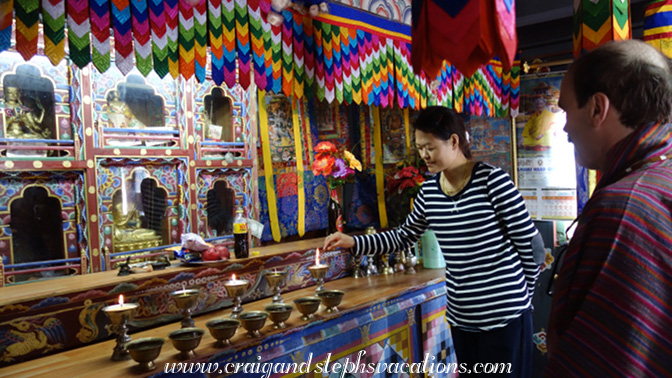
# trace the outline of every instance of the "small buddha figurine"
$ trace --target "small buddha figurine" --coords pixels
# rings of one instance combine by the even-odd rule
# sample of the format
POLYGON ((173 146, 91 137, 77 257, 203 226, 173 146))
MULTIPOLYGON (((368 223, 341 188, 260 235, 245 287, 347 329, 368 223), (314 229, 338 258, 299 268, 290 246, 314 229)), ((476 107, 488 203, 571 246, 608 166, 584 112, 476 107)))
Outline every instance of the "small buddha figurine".
POLYGON ((35 101, 36 111, 24 105, 21 100, 21 92, 17 87, 7 86, 4 91, 5 100, 4 101, 5 113, 7 117, 8 126, 7 131, 8 136, 15 138, 32 139, 51 138, 51 131, 41 126, 45 116, 45 110, 40 101, 36 97, 35 101))
POLYGON ((154 230, 141 227, 141 222, 140 213, 134 201, 129 200, 123 201, 121 192, 117 192, 114 197, 112 208, 112 213, 114 225, 114 243, 129 243, 141 241, 154 240, 159 237, 154 230))
POLYGON ((144 123, 137 119, 126 103, 122 100, 118 90, 111 90, 107 95, 106 99, 108 106, 107 112, 108 116, 109 126, 116 128, 131 128, 138 129, 146 127, 144 123))

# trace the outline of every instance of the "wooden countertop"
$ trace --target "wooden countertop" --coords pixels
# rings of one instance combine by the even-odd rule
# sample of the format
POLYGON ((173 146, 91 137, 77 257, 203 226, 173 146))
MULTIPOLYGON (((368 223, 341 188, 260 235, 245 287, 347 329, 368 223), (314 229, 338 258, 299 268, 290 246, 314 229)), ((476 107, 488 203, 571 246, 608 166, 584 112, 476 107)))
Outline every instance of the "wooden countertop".
MULTIPOLYGON (((139 377, 144 375, 136 372, 134 368, 136 364, 133 360, 116 362, 110 360, 115 340, 107 341, 25 362, 0 369, 0 377, 66 377, 70 378, 94 376, 98 378, 111 377, 139 377)), ((441 268, 431 270, 419 268, 416 275, 407 275, 400 273, 393 275, 381 275, 356 279, 349 277, 325 283, 326 289, 337 289, 346 291, 338 313, 326 314, 322 305, 314 321, 339 317, 343 312, 355 309, 368 307, 382 300, 389 300, 414 289, 441 282, 446 278, 441 268)), ((218 349, 213 346, 215 341, 210 335, 205 324, 209 320, 230 316, 230 309, 199 316, 195 318, 196 327, 203 328, 206 332, 196 350, 197 358, 205 358, 230 348, 240 350, 259 343, 260 338, 252 339, 246 337, 246 332, 241 326, 231 341, 233 345, 218 349)), ((179 322, 132 334, 134 340, 144 337, 162 337, 166 339, 160 355, 155 361, 157 368, 149 374, 162 372, 166 363, 180 362, 176 357, 178 352, 167 338, 167 334, 180 328, 179 322)), ((287 322, 288 328, 281 331, 273 330, 270 319, 261 331, 262 339, 274 334, 310 323, 301 319, 301 314, 295 309, 287 322)), ((290 305, 294 299, 315 294, 315 286, 305 288, 283 294, 284 301, 290 305)), ((271 303, 270 297, 243 305, 245 311, 260 310, 271 303)))
MULTIPOLYGON (((94 273, 21 284, 0 288, 0 306, 51 296, 57 296, 80 290, 84 287, 94 289, 128 281, 130 277, 134 279, 150 278, 164 274, 166 270, 159 270, 151 272, 134 274, 129 276, 117 276, 117 270, 94 273)), ((259 251, 261 256, 268 256, 296 251, 302 251, 322 246, 325 238, 316 238, 255 248, 250 251, 259 251)), ((177 272, 192 269, 182 265, 178 262, 174 261, 172 266, 167 268, 173 272, 177 272)), ((254 256, 247 259, 232 259, 229 261, 243 261, 260 257, 254 256)))

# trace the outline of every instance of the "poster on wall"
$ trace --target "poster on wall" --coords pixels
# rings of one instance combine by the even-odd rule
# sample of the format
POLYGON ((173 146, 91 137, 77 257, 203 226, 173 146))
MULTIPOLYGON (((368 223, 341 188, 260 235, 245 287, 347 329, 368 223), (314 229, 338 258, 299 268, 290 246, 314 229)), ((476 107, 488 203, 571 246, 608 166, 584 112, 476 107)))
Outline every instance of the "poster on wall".
POLYGON ((562 75, 549 75, 547 76, 534 76, 521 78, 520 113, 516 119, 518 183, 531 215, 537 219, 572 219, 576 217, 576 185, 574 151, 573 146, 568 140, 567 135, 563 130, 567 117, 558 104, 562 75))
POLYGON ((480 161, 484 162, 502 169, 514 178, 513 172, 511 140, 511 127, 509 119, 471 116, 463 115, 470 137, 471 151, 474 159, 480 161))

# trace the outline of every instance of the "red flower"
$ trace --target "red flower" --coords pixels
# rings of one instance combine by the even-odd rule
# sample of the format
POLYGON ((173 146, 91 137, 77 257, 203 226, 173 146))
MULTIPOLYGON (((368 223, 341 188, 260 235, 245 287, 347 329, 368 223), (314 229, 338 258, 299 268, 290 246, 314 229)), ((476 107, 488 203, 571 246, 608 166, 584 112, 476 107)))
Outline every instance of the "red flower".
POLYGON ((325 176, 329 175, 336 160, 336 159, 328 155, 323 157, 317 158, 314 161, 312 167, 313 173, 316 177, 321 174, 325 176))
POLYGON ((316 159, 318 159, 326 156, 330 156, 338 151, 335 145, 332 143, 328 141, 323 141, 319 143, 315 146, 316 159))

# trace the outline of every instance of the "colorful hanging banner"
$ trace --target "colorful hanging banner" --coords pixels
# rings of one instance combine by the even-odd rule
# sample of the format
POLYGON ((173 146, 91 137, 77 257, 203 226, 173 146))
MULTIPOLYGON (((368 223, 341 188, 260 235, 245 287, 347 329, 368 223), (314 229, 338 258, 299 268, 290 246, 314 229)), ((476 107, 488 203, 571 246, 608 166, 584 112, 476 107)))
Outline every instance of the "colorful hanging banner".
POLYGON ((4 51, 10 48, 11 44, 12 27, 12 23, 14 4, 14 0, 0 0, 0 52, 4 51))
POLYGON ((194 73, 199 83, 205 82, 205 74, 207 62, 208 29, 207 26, 207 11, 206 0, 200 0, 194 7, 194 11, 195 47, 195 69, 194 73))
MULTIPOLYGON (((153 69, 161 79, 169 73, 168 59, 167 36, 167 29, 164 5, 162 0, 148 0, 150 21, 153 69)), ((221 0, 213 0, 217 2, 221 0)))
POLYGON ((303 23, 304 18, 300 15, 296 15, 293 18, 293 52, 294 56, 293 61, 293 68, 294 72, 293 79, 293 93, 295 97, 300 99, 304 97, 304 66, 305 60, 304 56, 303 23))
POLYGON ((235 0, 222 0, 222 16, 223 36, 224 58, 222 70, 223 72, 224 81, 229 88, 233 88, 236 83, 236 41, 235 18, 235 0))
POLYGON ((132 54, 133 48, 131 12, 129 0, 111 0, 112 19, 112 23, 114 31, 115 51, 115 64, 121 73, 124 75, 128 74, 134 66, 132 54))
POLYGON ((136 66, 142 75, 146 77, 152 69, 151 38, 149 15, 149 10, 147 0, 131 0, 132 27, 132 31, 134 43, 136 66))
POLYGON ((91 26, 90 25, 88 0, 68 0, 67 5, 67 9, 69 53, 70 60, 74 62, 79 68, 84 68, 91 60, 90 35, 91 26))
POLYGON ((653 1, 648 4, 645 9, 644 27, 643 40, 647 43, 653 46, 669 57, 672 57, 672 0, 662 0, 660 1, 653 1))
POLYGON ((182 77, 188 80, 194 75, 195 69, 195 46, 194 13, 193 6, 189 4, 186 0, 179 0, 179 25, 178 29, 179 33, 178 37, 179 47, 179 70, 182 77))
POLYGON ((267 84, 265 62, 264 45, 264 41, 262 25, 262 19, 261 8, 258 0, 251 0, 247 2, 248 8, 251 45, 252 51, 252 60, 255 84, 260 88, 265 89, 267 84))
POLYGON ((250 55, 251 51, 250 47, 249 24, 246 0, 235 0, 235 11, 237 43, 238 61, 238 82, 245 91, 249 87, 251 79, 250 76, 250 62, 251 60, 250 55))
POLYGON ((166 33, 168 65, 169 72, 172 78, 176 79, 179 75, 180 72, 179 67, 179 50, 178 33, 179 29, 178 24, 178 19, 179 9, 178 0, 164 0, 164 8, 166 23, 166 33))
MULTIPOLYGON (((44 53, 55 67, 64 58, 65 54, 64 46, 65 44, 65 2, 58 0, 42 0, 42 13, 44 40, 44 53)), ((94 47, 93 53, 101 67, 95 66, 103 73, 109 66, 110 50, 109 37, 110 33, 109 12, 109 5, 108 0, 91 0, 91 15, 90 13, 94 47)))
POLYGON ((210 0, 208 4, 208 17, 209 43, 211 50, 211 75, 213 80, 218 86, 222 84, 224 80, 223 70, 224 60, 223 34, 222 17, 222 5, 221 0, 210 0))
POLYGON ((303 18, 303 30, 304 34, 303 38, 304 42, 304 94, 306 98, 311 98, 314 94, 314 84, 315 62, 314 51, 313 24, 312 18, 305 16, 303 18))
POLYGON ((290 97, 293 91, 293 78, 294 74, 293 59, 293 26, 292 13, 285 9, 282 13, 284 20, 282 24, 282 89, 285 96, 290 97))
POLYGON ((16 49, 26 61, 30 60, 37 52, 37 47, 39 24, 38 25, 39 15, 39 0, 18 0, 15 2, 16 30, 16 49))

